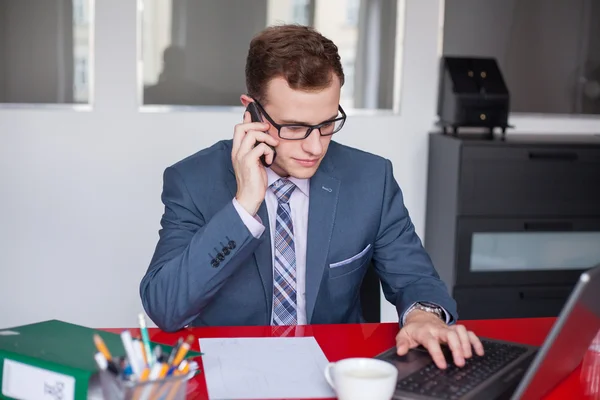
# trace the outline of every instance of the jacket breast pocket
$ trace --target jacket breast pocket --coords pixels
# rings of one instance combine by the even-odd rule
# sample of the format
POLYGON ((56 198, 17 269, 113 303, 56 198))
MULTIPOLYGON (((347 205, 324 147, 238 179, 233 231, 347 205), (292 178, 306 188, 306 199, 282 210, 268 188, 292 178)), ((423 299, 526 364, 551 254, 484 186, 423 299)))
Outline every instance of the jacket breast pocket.
POLYGON ((371 244, 368 244, 364 249, 355 255, 344 260, 337 262, 329 264, 329 277, 332 278, 339 277, 353 272, 360 269, 369 259, 371 252, 371 244))

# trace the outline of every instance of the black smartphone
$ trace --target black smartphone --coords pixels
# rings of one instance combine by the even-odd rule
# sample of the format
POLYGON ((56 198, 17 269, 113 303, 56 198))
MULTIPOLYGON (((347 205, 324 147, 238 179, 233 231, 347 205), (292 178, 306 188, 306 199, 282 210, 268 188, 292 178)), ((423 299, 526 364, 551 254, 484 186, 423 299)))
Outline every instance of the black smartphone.
MULTIPOLYGON (((262 122, 262 119, 260 115, 260 112, 257 105, 253 102, 248 104, 246 111, 250 112, 252 122, 262 122)), ((260 158, 262 164, 266 167, 270 167, 271 164, 266 163, 266 156, 262 155, 260 158)), ((273 151, 273 162, 276 156, 276 151, 274 147, 266 143, 273 151)), ((255 146, 262 142, 256 141, 255 146)))

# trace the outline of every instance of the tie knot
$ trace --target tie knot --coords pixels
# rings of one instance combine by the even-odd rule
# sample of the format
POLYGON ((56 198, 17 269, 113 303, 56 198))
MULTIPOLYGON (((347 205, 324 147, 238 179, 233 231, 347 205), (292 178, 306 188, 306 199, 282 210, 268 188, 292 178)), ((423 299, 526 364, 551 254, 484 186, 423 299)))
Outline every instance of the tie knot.
POLYGON ((270 186, 272 190, 278 199, 278 201, 284 203, 288 203, 291 196, 296 187, 296 185, 290 181, 284 178, 281 178, 276 181, 270 186))

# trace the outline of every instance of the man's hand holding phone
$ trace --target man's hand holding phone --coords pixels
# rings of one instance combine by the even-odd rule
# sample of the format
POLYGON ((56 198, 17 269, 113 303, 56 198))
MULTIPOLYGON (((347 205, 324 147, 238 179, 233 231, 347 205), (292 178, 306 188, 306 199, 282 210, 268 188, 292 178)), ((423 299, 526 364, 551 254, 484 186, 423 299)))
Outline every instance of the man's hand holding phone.
POLYGON ((245 111, 243 123, 236 125, 233 138, 232 157, 232 162, 235 173, 237 184, 237 189, 236 198, 239 204, 249 213, 254 216, 257 212, 264 199, 267 188, 267 174, 259 158, 264 155, 267 163, 272 163, 274 156, 274 151, 270 146, 277 146, 278 140, 267 133, 265 133, 270 127, 268 123, 258 122, 251 122, 251 117, 249 113, 245 111))

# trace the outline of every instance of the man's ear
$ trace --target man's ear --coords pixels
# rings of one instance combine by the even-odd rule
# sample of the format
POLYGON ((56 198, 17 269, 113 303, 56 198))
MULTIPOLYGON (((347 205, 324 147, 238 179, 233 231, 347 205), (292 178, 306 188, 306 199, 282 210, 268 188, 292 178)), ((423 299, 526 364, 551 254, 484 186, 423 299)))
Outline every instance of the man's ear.
POLYGON ((245 108, 249 105, 248 104, 254 101, 251 97, 246 94, 242 94, 240 97, 240 100, 242 104, 245 108))

